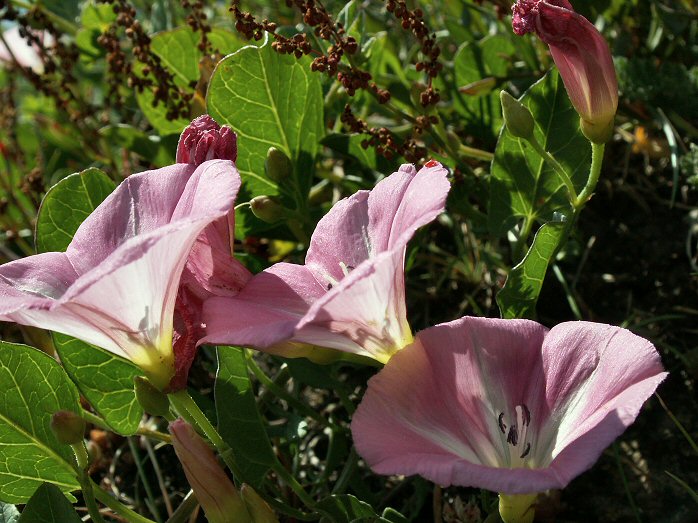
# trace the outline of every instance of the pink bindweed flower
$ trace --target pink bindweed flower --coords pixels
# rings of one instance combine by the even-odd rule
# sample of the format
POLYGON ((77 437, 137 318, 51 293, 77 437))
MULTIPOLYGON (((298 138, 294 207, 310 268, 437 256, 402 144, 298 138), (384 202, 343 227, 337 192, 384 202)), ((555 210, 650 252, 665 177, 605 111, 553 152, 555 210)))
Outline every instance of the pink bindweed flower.
POLYGON ((318 224, 310 242, 305 265, 279 263, 253 277, 236 297, 211 298, 204 305, 204 318, 208 332, 203 342, 226 344, 247 345, 285 356, 308 356, 314 346, 328 348, 370 357, 384 363, 395 352, 412 341, 412 334, 407 323, 404 290, 404 260, 407 243, 418 228, 433 220, 444 208, 449 186, 444 168, 437 162, 431 161, 418 172, 412 165, 403 165, 398 171, 380 182, 370 191, 361 191, 337 203, 318 224))
MULTIPOLYGON (((207 226, 196 240, 190 252, 182 275, 175 308, 173 341, 176 366, 176 374, 169 386, 170 391, 185 388, 189 369, 195 356, 197 343, 204 335, 201 313, 204 300, 211 296, 234 296, 253 275, 233 255, 233 245, 235 222, 234 210, 231 205, 228 213, 207 226)), ((219 125, 208 115, 202 115, 193 120, 180 136, 176 157, 177 162, 197 166, 206 161, 216 159, 235 161, 237 157, 237 136, 229 127, 219 125)))
POLYGON ((550 330, 533 321, 467 317, 418 332, 415 342, 397 353, 371 381, 350 425, 358 452, 375 472, 382 474, 418 474, 438 484, 480 487, 509 495, 528 494, 565 486, 576 476, 592 466, 603 450, 635 420, 641 407, 666 376, 655 348, 646 340, 622 328, 586 322, 563 323, 550 330))
POLYGON ((209 522, 214 523, 227 523, 231 522, 252 523, 253 519, 238 491, 221 467, 212 450, 190 425, 180 418, 170 423, 168 430, 172 436, 172 443, 176 454, 182 465, 188 481, 209 522))
MULTIPOLYGON (((40 45, 29 42, 29 38, 22 36, 19 26, 14 26, 3 32, 0 42, 0 62, 17 65, 21 67, 30 69, 37 74, 42 74, 44 70, 44 64, 41 55, 40 45)), ((37 39, 45 47, 51 47, 54 43, 54 39, 52 35, 46 32, 33 30, 25 27, 23 30, 33 38, 37 39)))
POLYGON ((130 176, 81 224, 66 251, 35 255, 0 266, 0 319, 62 332, 98 346, 132 361, 143 369, 154 385, 161 389, 168 386, 175 373, 176 358, 173 352, 173 314, 182 272, 194 242, 208 225, 227 215, 233 204, 240 185, 240 177, 231 161, 213 160, 200 165, 178 164, 130 176))
POLYGON ((618 103, 618 90, 616 74, 608 44, 596 28, 585 18, 574 11, 572 5, 566 0, 518 0, 513 7, 513 29, 518 36, 534 31, 542 41, 548 44, 553 58, 558 68, 573 105, 581 117, 582 129, 587 138, 596 143, 604 143, 610 139, 618 103))

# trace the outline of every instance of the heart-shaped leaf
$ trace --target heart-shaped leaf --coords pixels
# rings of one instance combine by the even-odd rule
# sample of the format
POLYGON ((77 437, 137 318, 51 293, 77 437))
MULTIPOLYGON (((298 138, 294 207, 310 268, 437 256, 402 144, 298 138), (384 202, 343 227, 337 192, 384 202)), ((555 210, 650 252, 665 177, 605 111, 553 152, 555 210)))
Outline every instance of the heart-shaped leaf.
POLYGON ((39 486, 45 482, 53 483, 63 491, 68 492, 79 488, 74 467, 75 459, 71 448, 67 445, 59 443, 49 427, 52 414, 60 410, 80 412, 77 390, 58 363, 46 354, 26 345, 14 344, 0 341, 0 500, 11 503, 26 503, 39 486))

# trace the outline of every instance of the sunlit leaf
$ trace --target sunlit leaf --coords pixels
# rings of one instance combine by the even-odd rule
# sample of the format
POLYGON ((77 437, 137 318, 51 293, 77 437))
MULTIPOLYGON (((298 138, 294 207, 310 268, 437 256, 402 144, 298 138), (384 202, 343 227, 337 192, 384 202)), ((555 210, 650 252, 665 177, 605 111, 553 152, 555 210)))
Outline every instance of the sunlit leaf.
POLYGON ((53 333, 54 344, 66 371, 93 407, 118 434, 129 435, 135 433, 139 425, 143 411, 135 396, 133 378, 144 373, 140 369, 131 363, 104 350, 63 334, 53 333))
POLYGON ((115 188, 115 184, 108 176, 98 169, 92 168, 69 176, 60 181, 49 190, 42 201, 37 218, 36 233, 37 252, 65 251, 79 226, 85 219, 115 188))
MULTIPOLYGON (((504 129, 499 137, 492 166, 489 208, 489 227, 494 234, 502 236, 522 219, 528 221, 524 228, 530 230, 535 223, 544 223, 552 220, 554 212, 559 211, 569 214, 568 196, 564 184, 550 166, 542 160, 526 141, 515 138, 504 129)), ((564 166, 578 191, 584 186, 588 175, 591 159, 591 146, 579 130, 579 116, 573 108, 557 71, 553 70, 529 89, 520 100, 530 109, 536 120, 534 133, 540 144, 564 166)))
POLYGON ((536 312, 536 306, 547 270, 553 256, 564 239, 569 230, 567 222, 551 222, 542 226, 535 236, 533 243, 522 261, 510 271, 504 286, 497 295, 497 300, 502 318, 535 318, 536 312))
MULTIPOLYGON (((322 91, 318 75, 310 71, 307 58, 299 60, 292 56, 276 54, 268 43, 262 47, 248 46, 227 57, 218 64, 211 79, 207 95, 208 112, 220 123, 229 124, 238 134, 238 153, 237 166, 243 178, 243 190, 238 200, 264 194, 275 195, 280 193, 279 186, 265 175, 264 164, 269 148, 273 146, 285 153, 294 163, 294 180, 285 181, 284 186, 294 188, 290 196, 298 206, 306 206, 307 194, 312 182, 314 159, 324 132, 322 91)), ((239 232, 244 233, 251 217, 243 212, 235 223, 239 232)))
POLYGON ((57 441, 50 428, 51 415, 60 410, 80 412, 77 390, 58 363, 45 353, 24 345, 14 344, 0 341, 0 500, 11 503, 25 503, 42 483, 51 482, 64 491, 71 491, 78 488, 73 465, 75 459, 70 447, 57 441))

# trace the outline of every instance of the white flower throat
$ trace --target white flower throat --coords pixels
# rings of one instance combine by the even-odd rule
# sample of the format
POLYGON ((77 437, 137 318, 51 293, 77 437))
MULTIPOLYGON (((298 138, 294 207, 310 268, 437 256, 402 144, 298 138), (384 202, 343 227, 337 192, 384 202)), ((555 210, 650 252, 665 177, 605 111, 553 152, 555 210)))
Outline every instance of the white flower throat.
POLYGON ((527 437, 531 419, 531 412, 525 404, 520 404, 515 407, 515 417, 510 422, 509 426, 507 426, 504 412, 500 413, 497 420, 499 429, 503 435, 506 435, 506 445, 505 454, 508 450, 511 467, 523 467, 527 457, 529 457, 531 449, 531 444, 527 437))

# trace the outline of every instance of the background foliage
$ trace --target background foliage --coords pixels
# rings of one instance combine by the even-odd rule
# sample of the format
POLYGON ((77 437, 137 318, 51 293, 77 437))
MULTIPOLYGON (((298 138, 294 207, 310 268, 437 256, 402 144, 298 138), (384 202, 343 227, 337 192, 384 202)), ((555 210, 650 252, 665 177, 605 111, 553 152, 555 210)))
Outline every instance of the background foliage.
MULTIPOLYGON (((243 206, 236 219, 237 253, 254 273, 281 259, 301 262, 313 226, 334 201, 373 184, 406 161, 440 160, 453 172, 447 213, 417 236, 408 253, 407 291, 410 322, 415 330, 470 314, 489 316, 523 314, 549 325, 576 318, 622 325, 655 342, 671 375, 634 425, 595 465, 563 492, 550 492, 538 515, 541 521, 693 521, 698 508, 697 400, 698 232, 698 10, 691 0, 623 0, 576 2, 574 7, 598 25, 611 44, 622 90, 619 112, 597 193, 575 224, 561 225, 568 212, 558 179, 516 139, 501 133, 500 88, 522 99, 549 128, 537 130, 541 140, 583 179, 589 161, 588 144, 572 133, 577 120, 544 46, 534 39, 515 37, 510 28, 509 1, 439 0, 406 3, 408 15, 379 0, 325 1, 326 26, 346 31, 324 39, 318 22, 291 3, 253 1, 236 4, 166 0, 43 1, 0 1, 4 39, 16 25, 39 34, 41 64, 33 69, 6 55, 0 81, 0 262, 66 247, 78 225, 115 185, 132 173, 173 163, 178 135, 192 118, 205 112, 236 129, 244 184, 239 203, 260 195, 274 196, 286 210, 286 220, 264 223, 243 206), (293 171, 283 178, 264 164, 270 146, 285 152, 293 171), (565 247, 557 253, 557 239, 570 234, 565 247), (332 72, 339 41, 346 45, 332 72), (256 27, 240 14, 253 14, 256 27)), ((347 424, 373 370, 336 363, 327 366, 248 353, 243 350, 203 348, 191 373, 190 392, 240 457, 239 474, 262 492, 283 492, 291 506, 302 507, 269 470, 281 465, 300 481, 333 521, 483 521, 496 502, 493 495, 470 488, 439 489, 419 478, 376 477, 353 451, 347 424)), ((67 337, 2 323, 0 433, 31 420, 23 434, 35 450, 18 461, 45 460, 45 478, 22 469, 23 480, 13 481, 0 469, 0 501, 27 504, 21 521, 53 521, 42 516, 47 506, 72 514, 60 492, 78 486, 64 475, 71 453, 47 432, 50 407, 29 409, 17 420, 10 405, 51 390, 44 400, 76 412, 87 407, 96 423, 88 433, 94 481, 137 510, 159 522, 168 518, 189 490, 172 451, 147 431, 165 429, 160 419, 145 419, 131 392, 132 365, 67 337), (64 371, 48 356, 12 342, 26 343, 62 359, 64 371)), ((18 521, 15 507, 2 504, 0 521, 18 521)), ((1 447, 0 463, 12 462, 11 448, 1 447)))

